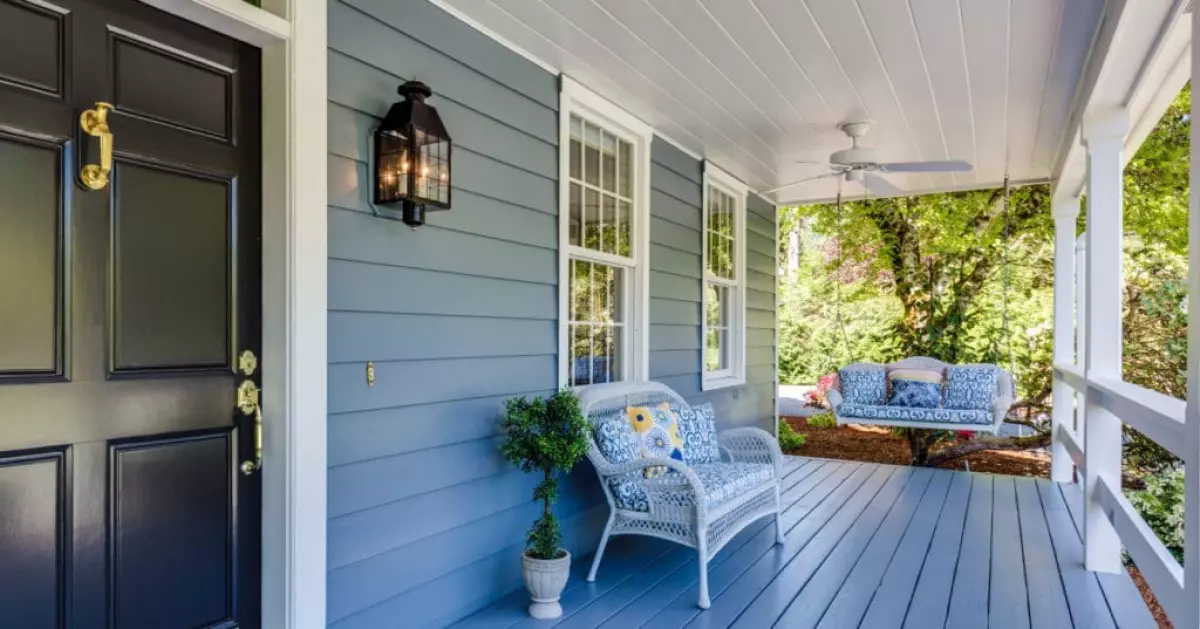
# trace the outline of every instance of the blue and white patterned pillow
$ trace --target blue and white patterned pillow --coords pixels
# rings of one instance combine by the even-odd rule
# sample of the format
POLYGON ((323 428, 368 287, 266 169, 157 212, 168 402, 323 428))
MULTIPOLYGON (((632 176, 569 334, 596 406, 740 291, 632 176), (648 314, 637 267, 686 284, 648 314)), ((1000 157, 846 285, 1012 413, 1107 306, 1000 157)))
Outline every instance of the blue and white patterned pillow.
POLYGON ((715 421, 715 412, 710 401, 694 407, 686 405, 676 410, 680 423, 680 429, 684 443, 683 454, 685 463, 690 466, 695 465, 719 462, 720 458, 715 421))
POLYGON ((871 405, 885 405, 887 401, 887 386, 886 371, 883 365, 877 366, 866 366, 850 369, 843 369, 839 374, 844 403, 871 405))
POLYGON ((888 402, 888 406, 899 406, 917 408, 938 408, 941 401, 941 385, 927 382, 903 379, 891 379, 892 391, 888 402))
POLYGON ((945 407, 949 409, 976 410, 991 410, 997 387, 998 368, 990 365, 963 365, 949 367, 947 371, 945 403, 945 407))
POLYGON ((592 417, 593 427, 593 434, 598 448, 603 456, 612 464, 619 464, 631 461, 639 456, 638 444, 626 416, 625 408, 619 408, 614 411, 592 417))

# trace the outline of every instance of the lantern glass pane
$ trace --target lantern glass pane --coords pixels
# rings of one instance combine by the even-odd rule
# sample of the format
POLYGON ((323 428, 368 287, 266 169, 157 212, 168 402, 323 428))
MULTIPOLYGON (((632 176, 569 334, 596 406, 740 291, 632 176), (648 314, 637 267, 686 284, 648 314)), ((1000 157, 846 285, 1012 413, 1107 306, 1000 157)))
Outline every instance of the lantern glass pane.
POLYGON ((410 168, 408 150, 409 146, 408 139, 401 131, 391 130, 382 130, 376 135, 377 149, 377 198, 382 202, 392 202, 407 198, 409 192, 407 175, 410 168))

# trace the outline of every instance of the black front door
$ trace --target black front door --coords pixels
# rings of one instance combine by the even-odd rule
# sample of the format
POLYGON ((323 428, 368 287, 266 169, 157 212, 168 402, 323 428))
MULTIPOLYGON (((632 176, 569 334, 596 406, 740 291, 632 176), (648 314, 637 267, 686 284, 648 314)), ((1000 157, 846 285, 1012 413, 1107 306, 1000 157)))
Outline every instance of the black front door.
POLYGON ((254 413, 237 410, 236 394, 246 379, 258 384, 260 368, 239 359, 245 351, 260 354, 260 84, 259 51, 131 0, 0 0, 0 627, 26 629, 259 627, 260 473, 245 462, 254 460, 254 413))

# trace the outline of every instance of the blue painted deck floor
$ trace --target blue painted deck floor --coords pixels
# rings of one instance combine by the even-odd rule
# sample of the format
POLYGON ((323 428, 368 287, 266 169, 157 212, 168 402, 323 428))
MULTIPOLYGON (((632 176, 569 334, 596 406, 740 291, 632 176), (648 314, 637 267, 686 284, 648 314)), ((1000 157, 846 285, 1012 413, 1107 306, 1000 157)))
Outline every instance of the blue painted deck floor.
POLYGON ((518 591, 459 623, 457 627, 698 628, 888 629, 969 628, 1154 628, 1155 624, 1128 574, 1092 574, 1083 569, 1079 487, 1037 479, 790 457, 783 482, 787 543, 776 547, 770 521, 755 523, 734 540, 709 564, 712 608, 703 612, 696 607, 698 572, 694 551, 656 540, 632 537, 613 538, 594 584, 583 581, 591 556, 574 561, 572 579, 563 597, 564 616, 556 621, 533 621, 526 616, 527 594, 518 591))

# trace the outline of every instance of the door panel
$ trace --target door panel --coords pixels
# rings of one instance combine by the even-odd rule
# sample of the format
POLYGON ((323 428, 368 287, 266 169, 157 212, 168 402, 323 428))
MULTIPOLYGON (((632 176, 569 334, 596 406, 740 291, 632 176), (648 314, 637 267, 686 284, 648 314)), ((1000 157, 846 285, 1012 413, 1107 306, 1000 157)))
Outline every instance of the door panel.
POLYGON ((260 86, 259 51, 131 0, 0 0, 0 627, 31 629, 193 629, 198 627, 259 628, 260 475, 242 475, 238 464, 252 455, 252 419, 235 410, 235 389, 245 376, 233 373, 233 356, 244 349, 260 353, 260 86), (99 140, 79 130, 80 113, 101 101, 112 103, 113 167, 107 188, 89 191, 79 184, 79 168, 99 162, 99 140))
POLYGON ((0 558, 0 582, 15 589, 0 596, 0 619, 15 619, 11 627, 57 627, 66 614, 64 581, 66 513, 65 499, 66 489, 65 455, 61 450, 43 453, 0 458, 0 487, 20 488, 20 491, 0 491, 0 558))
POLYGON ((67 13, 54 5, 42 3, 33 4, 14 0, 0 0, 0 80, 13 86, 60 98, 65 95, 65 61, 67 57, 66 24, 67 13))
POLYGON ((61 245, 63 150, 59 145, 0 135, 0 208, 5 208, 0 214, 0 269, 20 270, 0 284, 0 320, 7 330, 0 337, 0 376, 53 376, 62 374, 60 298, 62 294, 60 255, 61 245))
POLYGON ((112 348, 114 373, 128 373, 139 370, 230 370, 232 349, 230 343, 231 269, 232 182, 202 175, 123 161, 117 163, 114 183, 113 248, 115 277, 112 348))
POLYGON ((231 433, 223 432, 117 445, 112 446, 112 503, 109 509, 113 516, 111 563, 113 567, 112 604, 116 626, 136 627, 207 627, 234 621, 234 558, 236 524, 233 507, 236 480, 232 475, 236 460, 231 433), (171 531, 170 537, 155 536, 154 532, 171 531), (190 585, 185 591, 175 587, 182 582, 190 585))

